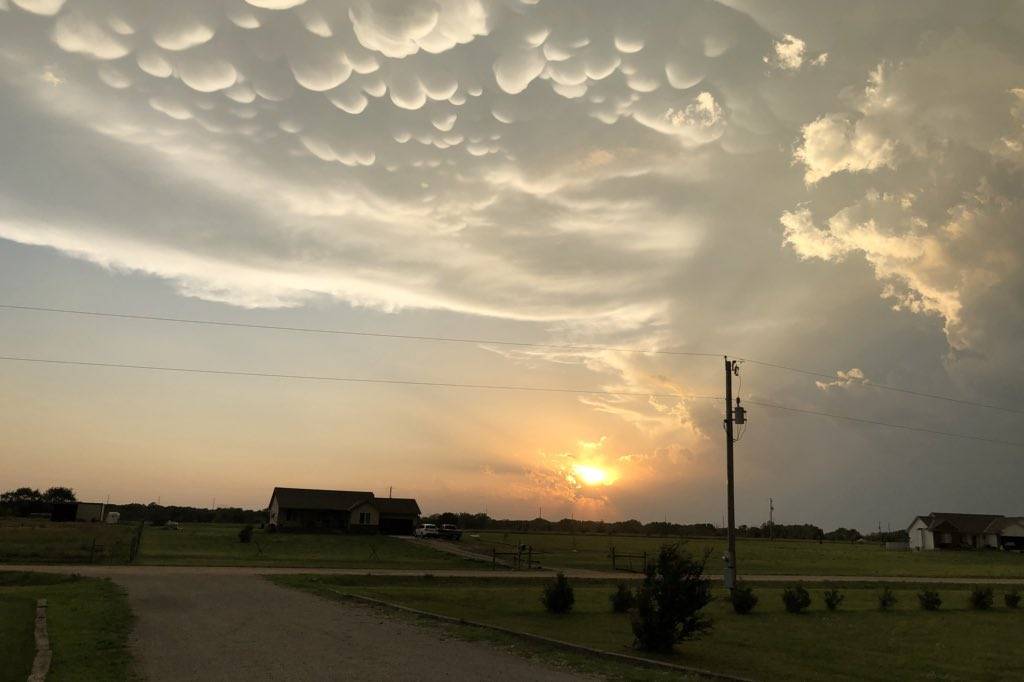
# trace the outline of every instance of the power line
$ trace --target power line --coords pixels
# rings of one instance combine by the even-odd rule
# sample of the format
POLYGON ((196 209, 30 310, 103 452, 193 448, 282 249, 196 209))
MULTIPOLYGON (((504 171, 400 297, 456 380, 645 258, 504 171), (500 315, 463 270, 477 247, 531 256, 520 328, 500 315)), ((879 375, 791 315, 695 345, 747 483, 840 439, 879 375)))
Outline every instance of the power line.
POLYGON ((680 351, 647 349, 592 345, 571 345, 549 344, 478 338, 416 335, 336 329, 300 327, 172 317, 136 314, 118 313, 32 306, 0 304, 1 309, 56 313, 100 317, 153 321, 212 326, 354 336, 363 337, 400 339, 405 340, 525 347, 566 351, 610 351, 628 353, 677 356, 720 358, 721 354, 680 351))
POLYGON ((953 432, 949 432, 889 422, 868 419, 833 413, 819 411, 748 399, 745 403, 757 406, 803 414, 822 416, 859 423, 893 428, 949 437, 978 441, 1014 447, 1024 448, 1024 443, 989 438, 953 432))
MULTIPOLYGON (((617 397, 636 397, 699 400, 724 400, 721 396, 656 393, 507 385, 425 381, 294 374, 178 367, 119 363, 79 361, 15 356, 0 356, 0 361, 23 362, 27 363, 141 370, 193 374, 254 377, 297 380, 452 388, 557 393, 581 395, 603 395, 617 397)), ((748 399, 747 404, 805 414, 822 416, 860 423, 1016 447, 1024 447, 1024 443, 1014 442, 874 420, 833 413, 829 413, 748 399)))
POLYGON ((697 399, 722 400, 717 396, 687 395, 660 393, 599 390, 528 386, 422 381, 413 380, 290 374, 280 373, 177 367, 120 363, 78 361, 14 356, 0 356, 0 361, 8 361, 45 364, 158 371, 165 372, 254 377, 300 380, 435 387, 556 393, 564 393, 582 395, 603 395, 617 397, 633 397, 679 399, 697 399))
MULTIPOLYGON (((876 383, 866 379, 862 385, 871 388, 896 392, 914 396, 932 399, 1017 414, 1024 414, 1024 410, 1015 409, 992 404, 966 400, 938 394, 934 394, 888 385, 876 383)), ((834 380, 838 377, 835 374, 831 374, 746 358, 740 358, 745 362, 761 366, 793 372, 816 377, 834 380)))
MULTIPOLYGON (((494 345, 564 351, 605 351, 638 354, 687 357, 720 358, 722 354, 595 345, 570 345, 548 344, 492 339, 403 334, 322 328, 300 327, 161 316, 22 305, 0 304, 0 309, 42 312, 97 317, 165 322, 182 324, 339 335, 419 341, 484 345, 494 345)), ((877 383, 868 380, 861 384, 867 387, 919 397, 1015 414, 1024 414, 1023 410, 877 383)), ((748 358, 738 358, 742 361, 757 365, 826 379, 835 380, 837 375, 748 358)))

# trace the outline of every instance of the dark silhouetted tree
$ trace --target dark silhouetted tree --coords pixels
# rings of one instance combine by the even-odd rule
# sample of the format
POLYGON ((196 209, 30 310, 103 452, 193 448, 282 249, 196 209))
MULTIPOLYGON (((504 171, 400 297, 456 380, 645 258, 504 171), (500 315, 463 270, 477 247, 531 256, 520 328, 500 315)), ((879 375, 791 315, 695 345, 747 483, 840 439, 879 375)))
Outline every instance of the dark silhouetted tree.
POLYGON ((546 585, 543 590, 541 598, 541 602, 549 612, 556 613, 566 613, 571 610, 575 600, 573 589, 564 574, 559 572, 554 580, 546 585))
POLYGON ((56 486, 47 489, 43 496, 44 501, 50 503, 68 503, 77 501, 74 491, 70 488, 61 486, 56 486))
POLYGON ((687 553, 680 551, 677 545, 663 545, 660 550, 657 559, 647 567, 645 579, 635 594, 636 607, 631 611, 631 622, 637 648, 649 651, 670 652, 676 643, 697 637, 712 627, 711 619, 701 611, 712 600, 710 582, 703 574, 708 554, 701 561, 697 561, 687 553))
POLYGON ((0 494, 0 503, 9 504, 32 502, 43 502, 43 496, 38 489, 34 489, 26 487, 23 487, 0 494))

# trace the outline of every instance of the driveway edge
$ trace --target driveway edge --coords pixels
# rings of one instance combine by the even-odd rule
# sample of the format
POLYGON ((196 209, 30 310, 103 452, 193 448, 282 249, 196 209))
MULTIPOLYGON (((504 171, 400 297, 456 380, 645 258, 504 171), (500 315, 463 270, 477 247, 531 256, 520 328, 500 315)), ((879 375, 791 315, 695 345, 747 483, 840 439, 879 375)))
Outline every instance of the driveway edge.
POLYGON ((695 675, 709 679, 724 680, 732 682, 753 682, 748 679, 680 665, 619 653, 606 651, 542 636, 518 631, 506 628, 420 610, 365 596, 347 593, 341 593, 345 598, 372 605, 444 622, 489 630, 563 649, 628 664, 695 675))

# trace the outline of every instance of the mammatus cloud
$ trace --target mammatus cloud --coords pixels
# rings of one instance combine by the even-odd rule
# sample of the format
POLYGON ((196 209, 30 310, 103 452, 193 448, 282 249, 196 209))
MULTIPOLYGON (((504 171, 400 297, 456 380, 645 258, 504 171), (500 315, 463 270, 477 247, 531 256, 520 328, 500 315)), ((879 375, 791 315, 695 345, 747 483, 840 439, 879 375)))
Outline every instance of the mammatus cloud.
MULTIPOLYGON (((293 307, 327 299, 380 310, 441 310, 486 323, 571 343, 758 353, 800 366, 824 355, 893 385, 937 376, 945 393, 1003 382, 1005 396, 1019 394, 1017 341, 1024 333, 1021 278, 1024 115, 1022 7, 1016 3, 865 3, 865 11, 758 2, 617 2, 229 0, 145 3, 122 0, 0 0, 0 76, 4 89, 0 142, 17 164, 0 164, 0 238, 49 248, 112 269, 165 278, 185 296, 256 308, 293 307), (879 311, 879 294, 900 312, 879 311)), ((613 484, 579 492, 579 447, 531 445, 516 452, 548 463, 502 475, 522 501, 550 488, 552 498, 613 506, 631 492, 687 471, 718 467, 719 404, 685 396, 720 392, 720 376, 685 358, 589 351, 508 354, 523 366, 565 372, 565 384, 675 398, 600 395, 584 398, 595 423, 558 441, 607 439, 595 460, 622 473, 613 484)), ((803 381, 807 400, 856 400, 852 369, 822 392, 803 381)), ((786 457, 767 446, 750 457, 786 457)), ((752 420, 754 437, 773 422, 752 420)), ((762 461, 762 478, 779 469, 762 461)))

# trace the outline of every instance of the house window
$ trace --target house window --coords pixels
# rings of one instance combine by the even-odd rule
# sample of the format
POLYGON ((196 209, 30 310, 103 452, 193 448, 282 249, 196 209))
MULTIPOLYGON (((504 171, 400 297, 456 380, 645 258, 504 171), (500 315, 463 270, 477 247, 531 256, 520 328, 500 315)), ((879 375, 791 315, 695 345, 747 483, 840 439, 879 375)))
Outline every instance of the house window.
POLYGON ((359 525, 370 525, 372 522, 371 513, 367 511, 359 512, 359 525))

